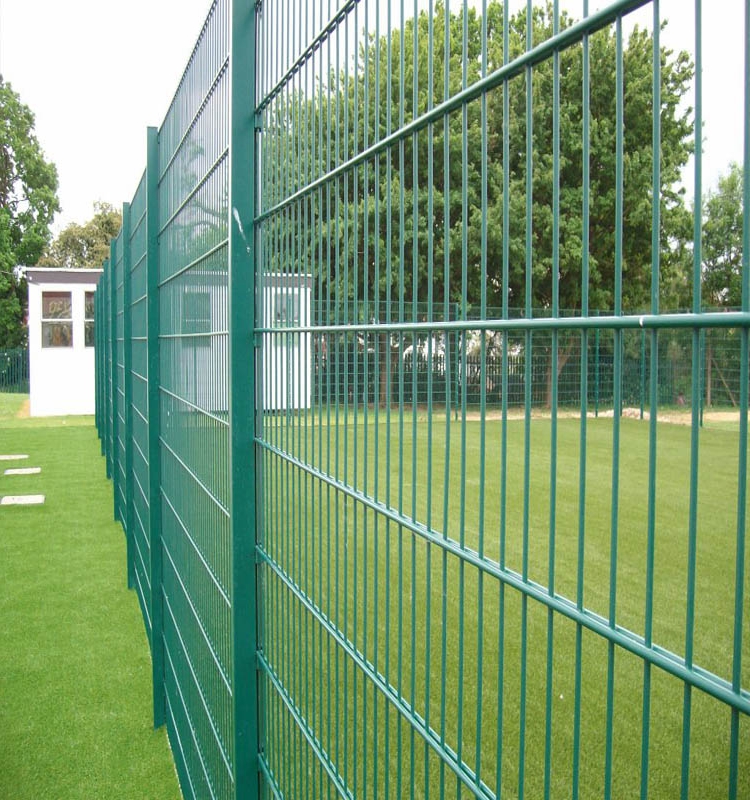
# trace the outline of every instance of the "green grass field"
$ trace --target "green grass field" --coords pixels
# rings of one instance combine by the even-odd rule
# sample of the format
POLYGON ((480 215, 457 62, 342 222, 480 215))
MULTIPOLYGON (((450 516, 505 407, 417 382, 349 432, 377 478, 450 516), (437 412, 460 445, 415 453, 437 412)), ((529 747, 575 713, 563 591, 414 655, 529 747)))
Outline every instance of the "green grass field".
MULTIPOLYGON (((501 480, 503 425, 498 419, 481 424, 420 415, 416 421, 379 411, 377 433, 372 410, 368 426, 328 415, 267 419, 266 440, 334 479, 330 484, 265 453, 264 460, 265 551, 279 567, 265 567, 262 600, 265 659, 315 740, 357 797, 470 797, 435 754, 443 746, 504 797, 517 797, 522 777, 527 799, 544 795, 546 743, 550 741, 550 795, 558 799, 572 796, 575 721, 577 624, 498 580, 498 569, 544 593, 554 572, 554 595, 576 602, 580 583, 582 606, 606 621, 613 601, 616 624, 640 637, 645 633, 649 423, 625 418, 620 425, 617 557, 612 559, 613 421, 603 418, 587 422, 585 504, 580 506, 580 420, 558 421, 556 481, 550 481, 552 421, 538 417, 530 422, 528 508, 524 509, 525 432, 523 419, 508 422, 505 482, 501 480), (411 726, 432 730, 430 746, 411 726), (579 551, 580 520, 586 531, 579 551)), ((164 731, 151 731, 149 649, 134 594, 125 590, 125 536, 112 519, 112 498, 91 419, 18 420, 24 398, 0 396, 0 450, 28 452, 43 474, 28 477, 28 490, 48 495, 44 508, 4 508, 0 517, 0 612, 5 623, 0 650, 1 798, 179 798, 164 731)), ((722 680, 731 679, 734 624, 738 460, 737 427, 701 430, 694 663, 722 680)), ((645 666, 640 658, 583 629, 580 640, 580 798, 602 797, 605 783, 608 669, 613 676, 612 797, 627 798, 640 794, 645 666)), ((680 657, 685 655, 690 429, 682 425, 658 424, 652 641, 680 657)), ((327 797, 329 781, 268 678, 263 683, 265 753, 287 797, 327 797)), ((682 680, 652 667, 649 736, 649 798, 670 798, 679 795, 684 691, 682 680)), ((727 797, 731 713, 723 703, 698 690, 692 691, 691 798, 727 797)), ((740 718, 739 797, 750 798, 750 723, 740 718)), ((742 687, 750 687, 750 635, 742 643, 742 687)), ((746 553, 744 606, 750 597, 750 554, 746 553)), ((204 474, 219 476, 223 468, 207 460, 204 474)), ((0 476, 0 493, 10 493, 10 478, 0 476)), ((197 452, 210 455, 208 439, 197 452)))
POLYGON ((0 494, 45 493, 45 506, 0 508, 0 781, 0 797, 15 800, 114 798, 165 800, 180 797, 165 732, 152 730, 150 657, 136 598, 125 586, 125 540, 121 528, 112 521, 112 488, 106 479, 92 418, 19 419, 17 415, 27 396, 0 394, 0 453, 27 453, 30 459, 12 464, 3 462, 0 471, 0 494), (8 466, 41 466, 41 475, 10 477, 2 474, 8 466))
MULTIPOLYGON (((414 713, 494 790, 516 798, 522 772, 526 798, 543 796, 549 668, 550 672, 551 797, 571 797, 575 740, 576 623, 556 613, 551 625, 546 607, 471 564, 489 560, 546 591, 553 577, 555 595, 576 602, 581 575, 583 606, 606 621, 612 599, 616 623, 641 638, 644 634, 647 584, 648 422, 624 418, 620 426, 617 555, 612 569, 612 419, 587 421, 583 561, 579 562, 580 481, 580 420, 558 421, 554 516, 551 512, 551 421, 542 418, 531 421, 528 522, 524 528, 524 422, 516 419, 508 424, 505 508, 501 498, 501 421, 486 422, 483 457, 480 421, 454 422, 420 419, 416 425, 380 411, 378 435, 347 417, 347 425, 302 425, 270 417, 265 438, 337 480, 333 486, 294 469, 268 453, 265 458, 266 549, 286 581, 271 573, 264 595, 268 661, 349 783, 374 796, 441 796, 441 784, 453 797, 457 782, 419 735, 413 738, 406 717, 414 713), (343 484, 420 524, 416 533, 336 490, 343 484), (328 633, 313 621, 298 595, 328 619, 328 633), (346 640, 364 659, 356 669, 340 647, 346 640), (473 552, 463 567, 455 552, 462 547, 473 552), (499 741, 503 781, 495 783, 499 741), (363 680, 364 669, 380 686, 363 680), (453 550, 444 556, 443 536, 453 550)), ((731 680, 734 626, 738 471, 737 429, 701 431, 693 662, 722 680, 731 680)), ((658 424, 652 619, 653 643, 681 657, 685 656, 688 541, 690 429, 682 425, 658 424)), ((640 657, 617 648, 613 657, 612 796, 639 796, 643 723, 644 665, 640 657)), ((605 639, 584 629, 581 640, 580 797, 604 796, 609 652, 605 639)), ((684 685, 680 679, 652 667, 649 736, 649 797, 664 798, 680 794, 684 685)), ((692 693, 690 797, 727 797, 731 711, 721 702, 696 689, 692 693)), ((325 795, 327 778, 308 758, 307 746, 286 727, 287 713, 268 686, 268 738, 296 752, 271 763, 286 788, 313 781, 313 796, 325 795)), ((750 759, 750 719, 740 722, 740 766, 750 759)), ((750 688, 750 635, 742 643, 742 687, 750 688)), ((750 769, 740 768, 739 797, 750 797, 750 769)), ((744 603, 750 596, 750 553, 746 552, 744 603)))

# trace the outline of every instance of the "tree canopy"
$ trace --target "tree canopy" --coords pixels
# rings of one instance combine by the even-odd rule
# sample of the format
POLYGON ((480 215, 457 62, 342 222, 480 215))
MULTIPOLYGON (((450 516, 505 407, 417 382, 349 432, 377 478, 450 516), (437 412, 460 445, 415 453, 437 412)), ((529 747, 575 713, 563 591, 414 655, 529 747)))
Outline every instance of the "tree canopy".
POLYGON ((69 268, 101 268, 105 259, 109 257, 111 239, 117 236, 122 224, 122 214, 109 203, 95 201, 93 218, 82 224, 72 222, 64 228, 51 244, 40 261, 40 265, 69 268))
POLYGON ((14 269, 19 265, 35 265, 51 238, 50 226, 60 207, 57 195, 58 179, 55 166, 46 160, 34 130, 35 116, 0 75, 0 349, 18 347, 26 342, 26 331, 23 321, 26 298, 26 284, 14 269))
MULTIPOLYGON (((500 86, 392 146, 349 175, 326 184, 309 199, 307 257, 326 295, 389 300, 446 300, 477 308, 484 290, 487 306, 500 306, 503 301, 503 198, 506 177, 509 212, 507 297, 510 307, 525 307, 528 262, 531 266, 531 307, 548 310, 553 304, 553 257, 559 258, 559 309, 582 309, 583 156, 583 45, 579 43, 559 53, 559 253, 553 253, 553 61, 551 57, 533 66, 530 88, 523 72, 508 81, 508 115, 504 115, 504 88, 500 86), (531 144, 531 252, 527 252, 527 133, 531 144), (531 129, 527 125, 527 91, 532 97, 531 129), (504 157, 504 125, 508 125, 508 157, 504 157)), ((505 64, 503 4, 491 1, 484 21, 476 9, 460 10, 446 19, 443 4, 411 21, 377 41, 373 36, 357 55, 357 68, 336 72, 311 96, 295 95, 276 105, 266 134, 273 186, 295 189, 307 179, 318 177, 505 64)), ((653 36, 637 27, 623 45, 623 168, 622 311, 635 313, 650 304, 652 249, 652 210, 653 36)), ((615 305, 617 35, 612 26, 589 37, 590 99, 589 308, 612 309, 615 305)), ((675 286, 684 285, 684 242, 690 239, 690 219, 678 181, 692 150, 692 110, 683 104, 694 70, 687 54, 660 49, 661 128, 659 261, 662 304, 676 307, 675 286)), ((523 10, 509 19, 509 62, 526 51, 526 14, 523 10)), ((551 7, 534 9, 531 24, 534 45, 552 37, 554 22, 551 7)), ((558 23, 563 30, 573 23, 565 14, 558 23)), ((283 238, 283 220, 275 235, 283 238)))
POLYGON ((739 307, 742 301, 743 213, 743 175, 741 165, 732 162, 727 173, 719 178, 717 189, 709 192, 704 202, 703 217, 703 276, 704 302, 725 307, 739 307))

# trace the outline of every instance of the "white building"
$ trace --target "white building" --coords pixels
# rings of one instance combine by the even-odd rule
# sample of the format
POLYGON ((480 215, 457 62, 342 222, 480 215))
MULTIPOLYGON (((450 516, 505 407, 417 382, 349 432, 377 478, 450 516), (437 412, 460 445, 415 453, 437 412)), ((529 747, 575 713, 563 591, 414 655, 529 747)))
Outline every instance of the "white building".
MULTIPOLYGON (((309 332, 265 333, 264 339, 262 384, 263 384, 263 410, 269 411, 309 409, 312 391, 311 367, 312 363, 312 339, 309 332)), ((263 275, 263 326, 267 328, 308 328, 311 322, 312 275, 288 275, 280 274, 263 275)))
POLYGON ((95 409, 94 297, 101 271, 86 269, 31 268, 26 270, 29 306, 28 311, 30 374, 30 416, 93 414, 95 409))
MULTIPOLYGON (((228 349, 227 320, 228 308, 227 277, 225 273, 189 273, 178 281, 174 281, 162 289, 161 324, 171 335, 161 341, 161 382, 167 390, 196 408, 220 415, 228 412, 228 349)), ((262 300, 260 327, 264 328, 262 368, 257 378, 262 385, 263 408, 267 411, 309 409, 312 392, 312 337, 309 331, 293 331, 310 325, 311 313, 312 279, 310 275, 291 275, 276 273, 262 275, 259 296, 262 300)))

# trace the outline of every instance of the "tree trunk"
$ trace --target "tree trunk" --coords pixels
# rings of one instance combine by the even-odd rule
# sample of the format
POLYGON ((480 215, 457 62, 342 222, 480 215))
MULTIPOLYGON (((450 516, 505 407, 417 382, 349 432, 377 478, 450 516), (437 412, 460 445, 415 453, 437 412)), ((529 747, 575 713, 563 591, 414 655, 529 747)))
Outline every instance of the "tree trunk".
MULTIPOLYGON (((558 355, 557 374, 554 380, 558 380, 565 366, 572 355, 575 348, 576 340, 572 338, 567 345, 561 349, 558 342, 558 355)), ((551 409, 552 403, 552 391, 553 387, 552 362, 553 351, 550 346, 547 374, 546 399, 546 407, 551 409)))
POLYGON ((379 346, 379 359, 380 363, 379 386, 379 404, 384 407, 389 403, 388 392, 388 378, 391 368, 391 351, 388 333, 383 333, 378 336, 379 346))

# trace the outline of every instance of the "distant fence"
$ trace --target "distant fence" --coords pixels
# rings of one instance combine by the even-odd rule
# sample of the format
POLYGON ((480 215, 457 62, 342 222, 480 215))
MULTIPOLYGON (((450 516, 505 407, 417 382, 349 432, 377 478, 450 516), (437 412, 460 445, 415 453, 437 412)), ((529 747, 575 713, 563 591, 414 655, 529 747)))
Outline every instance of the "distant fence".
POLYGON ((0 351, 0 392, 13 393, 29 393, 29 354, 27 348, 21 348, 7 351, 0 351))
MULTIPOLYGON (((528 356, 524 337, 511 332, 504 366, 500 336, 481 355, 477 331, 437 338, 410 335, 388 337, 383 364, 390 364, 389 397, 393 404, 402 399, 409 403, 444 405, 447 399, 458 409, 466 387, 465 400, 470 406, 502 407, 504 385, 509 407, 522 408, 526 401, 526 383, 530 379, 531 406, 541 409, 550 405, 551 336, 537 333, 528 356)), ((614 340, 611 332, 597 331, 588 339, 586 358, 582 358, 581 337, 558 339, 557 400, 560 406, 580 406, 582 386, 587 388, 587 403, 594 414, 600 409, 612 409, 617 395, 623 406, 643 409, 650 396, 650 353, 652 342, 644 331, 625 333, 620 342, 622 351, 617 360, 613 351, 614 340), (619 362, 618 376, 619 386, 615 392, 615 361, 619 362), (580 380, 583 363, 588 371, 586 381, 580 380)), ((738 409, 741 393, 741 337, 737 331, 716 329, 700 334, 698 408, 738 409)), ((314 394, 333 404, 343 403, 345 394, 353 401, 354 375, 365 375, 365 343, 345 334, 314 336, 314 394)), ((658 346, 657 397, 660 405, 691 408, 693 401, 691 334, 684 331, 675 331, 661 338, 658 346)), ((369 372, 369 382, 359 381, 360 402, 375 403, 383 401, 374 373, 369 372)), ((371 361, 376 348, 382 346, 382 337, 369 337, 367 344, 371 361)))
MULTIPOLYGON (((162 125, 146 132, 146 163, 96 292, 97 423, 118 518, 126 534, 128 583, 137 593, 152 655, 154 724, 166 726, 183 794, 189 800, 425 798, 750 798, 750 637, 748 633, 747 460, 750 375, 750 164, 746 164, 741 309, 725 313, 702 308, 700 242, 686 243, 695 295, 686 313, 662 313, 662 248, 672 247, 660 216, 675 200, 660 171, 661 124, 674 110, 674 94, 662 101, 659 3, 614 0, 574 25, 552 3, 537 3, 533 26, 500 24, 509 3, 489 3, 485 20, 476 4, 436 2, 409 4, 346 0, 341 3, 215 0, 162 125), (700 409, 708 403, 736 408, 728 430, 700 430, 700 409), (662 409, 685 403, 690 426, 660 425, 662 409), (629 15, 644 5, 654 13, 646 31, 629 15), (636 278, 646 311, 626 307, 636 278), (629 404, 643 409, 644 422, 617 413, 629 404), (590 419, 604 405, 612 419, 590 419), (632 49, 622 31, 636 27, 632 49)), ((700 167, 700 96, 697 91, 694 151, 700 167)), ((696 197, 694 225, 700 231, 702 198, 696 197)))

